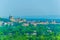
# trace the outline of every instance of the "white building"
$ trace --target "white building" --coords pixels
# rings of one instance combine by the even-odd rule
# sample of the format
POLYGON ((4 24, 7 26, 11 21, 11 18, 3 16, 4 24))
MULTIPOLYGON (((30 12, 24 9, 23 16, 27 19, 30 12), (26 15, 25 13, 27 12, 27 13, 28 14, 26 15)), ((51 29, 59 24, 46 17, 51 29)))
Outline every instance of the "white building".
POLYGON ((0 26, 4 25, 3 24, 3 21, 0 21, 0 26))
POLYGON ((29 23, 23 23, 22 26, 29 26, 29 23))

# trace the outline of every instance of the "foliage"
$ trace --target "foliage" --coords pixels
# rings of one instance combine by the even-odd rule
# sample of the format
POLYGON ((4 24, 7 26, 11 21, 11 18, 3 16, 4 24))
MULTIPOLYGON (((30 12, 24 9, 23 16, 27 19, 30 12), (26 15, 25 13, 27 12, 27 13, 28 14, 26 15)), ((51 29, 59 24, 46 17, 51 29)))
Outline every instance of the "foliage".
POLYGON ((46 25, 37 25, 36 27, 32 25, 33 26, 28 25, 30 26, 24 26, 20 25, 14 26, 8 26, 8 25, 0 27, 0 40, 60 40, 60 25, 53 25, 55 24, 51 25, 53 24, 50 24, 46 25), (33 33, 35 33, 37 34, 33 35, 33 33), (49 28, 50 26, 50 30, 49 28), (34 32, 34 31, 35 31, 36 32, 34 32))

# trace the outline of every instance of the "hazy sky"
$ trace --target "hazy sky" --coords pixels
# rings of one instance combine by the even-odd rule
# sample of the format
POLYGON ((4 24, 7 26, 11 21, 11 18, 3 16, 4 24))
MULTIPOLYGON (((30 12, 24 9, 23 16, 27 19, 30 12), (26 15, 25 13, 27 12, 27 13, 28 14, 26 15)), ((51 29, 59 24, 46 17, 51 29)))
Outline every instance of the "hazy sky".
POLYGON ((0 16, 5 17, 9 16, 10 15, 24 17, 26 16, 31 17, 50 17, 48 16, 53 17, 60 17, 60 0, 0 0, 0 16))

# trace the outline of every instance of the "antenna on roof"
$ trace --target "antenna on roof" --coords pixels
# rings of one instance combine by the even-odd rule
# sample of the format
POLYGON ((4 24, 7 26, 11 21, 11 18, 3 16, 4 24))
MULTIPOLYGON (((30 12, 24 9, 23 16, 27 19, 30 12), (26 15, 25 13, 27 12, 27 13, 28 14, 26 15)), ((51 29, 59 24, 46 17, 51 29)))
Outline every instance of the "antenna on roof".
POLYGON ((9 14, 9 19, 13 17, 11 16, 13 15, 9 14))

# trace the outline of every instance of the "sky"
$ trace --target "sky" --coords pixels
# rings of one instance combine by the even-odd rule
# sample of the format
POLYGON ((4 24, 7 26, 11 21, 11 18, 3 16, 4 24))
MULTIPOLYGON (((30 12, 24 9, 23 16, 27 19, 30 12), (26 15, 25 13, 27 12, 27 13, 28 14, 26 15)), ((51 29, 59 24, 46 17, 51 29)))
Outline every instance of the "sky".
POLYGON ((21 17, 45 17, 50 18, 48 17, 59 18, 60 16, 60 0, 0 0, 0 16, 3 17, 8 17, 9 15, 21 17))

